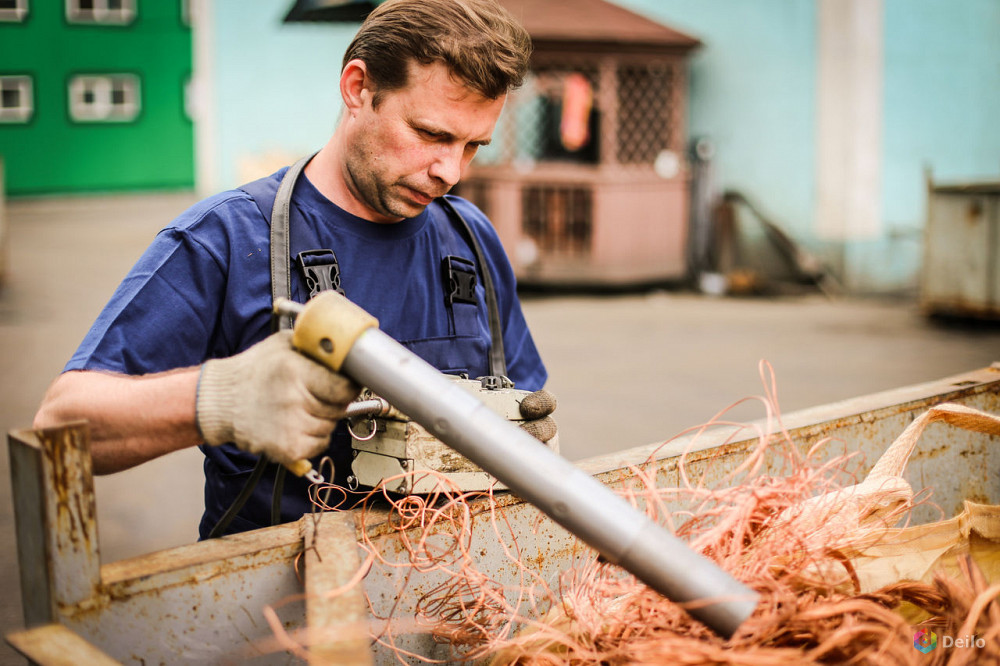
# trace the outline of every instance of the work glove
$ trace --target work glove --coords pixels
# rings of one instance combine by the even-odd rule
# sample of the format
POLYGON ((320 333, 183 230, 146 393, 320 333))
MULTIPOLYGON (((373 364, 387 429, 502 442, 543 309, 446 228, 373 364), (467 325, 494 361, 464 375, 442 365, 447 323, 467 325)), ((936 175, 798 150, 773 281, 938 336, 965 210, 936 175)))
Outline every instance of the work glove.
POLYGON ((521 425, 523 429, 537 439, 543 442, 548 442, 557 436, 557 428, 555 420, 550 416, 556 409, 557 403, 555 396, 549 391, 543 389, 531 393, 524 397, 519 406, 520 413, 525 420, 521 425))
POLYGON ((286 465, 319 454, 327 448, 330 436, 338 420, 344 416, 346 405, 357 397, 360 388, 347 378, 326 368, 302 355, 292 347, 292 331, 282 331, 232 357, 207 361, 202 365, 196 399, 196 422, 204 440, 212 446, 232 442, 240 449, 257 455, 264 454, 272 461, 286 465))

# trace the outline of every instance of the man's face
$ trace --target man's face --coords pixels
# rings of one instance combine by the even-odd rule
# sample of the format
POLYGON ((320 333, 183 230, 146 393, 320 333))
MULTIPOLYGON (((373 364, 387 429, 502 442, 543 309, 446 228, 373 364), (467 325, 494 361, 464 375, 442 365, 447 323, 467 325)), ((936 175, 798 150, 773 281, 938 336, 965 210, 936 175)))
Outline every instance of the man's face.
POLYGON ((453 78, 445 64, 422 65, 410 63, 407 87, 383 94, 377 107, 371 106, 372 95, 367 93, 352 119, 345 152, 345 178, 349 189, 368 219, 378 222, 393 222, 418 215, 435 198, 447 193, 458 181, 479 147, 489 142, 506 98, 489 99, 469 89, 453 78))

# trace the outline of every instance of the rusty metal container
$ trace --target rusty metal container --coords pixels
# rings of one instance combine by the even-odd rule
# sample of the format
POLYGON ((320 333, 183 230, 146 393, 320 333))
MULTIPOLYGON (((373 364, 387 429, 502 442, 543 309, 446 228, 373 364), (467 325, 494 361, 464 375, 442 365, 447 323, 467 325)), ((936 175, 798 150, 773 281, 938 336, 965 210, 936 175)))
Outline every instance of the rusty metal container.
POLYGON ((920 289, 920 305, 923 311, 932 315, 1000 319, 1000 182, 953 184, 935 184, 928 179, 927 219, 924 238, 924 255, 920 289))
MULTIPOLYGON (((101 562, 86 428, 79 424, 51 430, 12 432, 9 443, 26 631, 8 635, 7 640, 38 664, 65 664, 65 650, 73 650, 75 664, 141 663, 289 663, 289 655, 280 649, 262 611, 267 604, 277 608, 276 621, 287 631, 306 631, 316 649, 309 663, 398 664, 394 655, 367 640, 368 609, 357 586, 347 595, 332 597, 322 594, 346 584, 362 566, 356 542, 363 530, 392 564, 407 561, 399 539, 383 516, 370 515, 364 524, 352 513, 334 513, 115 562, 101 562)), ((863 475, 913 419, 940 402, 954 402, 995 414, 1000 413, 1000 365, 784 415, 782 422, 793 441, 804 449, 830 441, 830 455, 843 454, 845 445, 864 454, 863 475)), ((961 510, 964 500, 1000 505, 1000 438, 935 424, 923 434, 904 474, 915 491, 933 487, 933 502, 949 516, 961 510)), ((487 514, 498 509, 517 538, 520 560, 544 580, 552 581, 581 554, 580 542, 533 507, 510 494, 500 493, 495 505, 473 500, 470 510, 479 516, 468 538, 479 565, 501 585, 515 587, 521 572, 509 559, 509 545, 500 540, 487 514)), ((614 489, 629 487, 644 473, 660 487, 677 486, 681 453, 691 477, 721 478, 741 464, 757 443, 751 427, 742 432, 724 426, 697 437, 650 445, 577 462, 578 466, 614 489)), ((364 588, 375 616, 412 617, 420 596, 442 584, 442 574, 377 564, 364 578, 364 588)), ((448 648, 417 629, 397 637, 397 646, 429 658, 448 660, 448 648)), ((917 509, 915 522, 929 522, 941 518, 932 506, 917 509)))

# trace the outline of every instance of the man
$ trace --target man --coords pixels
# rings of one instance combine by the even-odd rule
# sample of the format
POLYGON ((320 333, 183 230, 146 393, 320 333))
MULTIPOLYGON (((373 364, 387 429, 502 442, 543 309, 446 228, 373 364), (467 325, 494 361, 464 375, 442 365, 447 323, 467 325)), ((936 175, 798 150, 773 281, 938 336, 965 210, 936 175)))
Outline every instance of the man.
MULTIPOLYGON (((495 282, 507 374, 521 389, 540 390, 547 376, 524 320, 516 294, 513 274, 494 230, 479 210, 460 198, 440 199, 454 186, 480 146, 488 144, 508 92, 520 84, 527 69, 531 43, 525 31, 493 0, 390 0, 371 13, 345 54, 340 82, 344 111, 331 140, 308 162, 291 191, 289 256, 274 256, 292 266, 290 296, 301 302, 309 297, 304 268, 316 256, 337 259, 326 268, 350 299, 379 318, 381 328, 443 372, 475 377, 489 374, 490 318, 481 279, 471 298, 455 299, 446 295, 442 270, 486 270, 495 282), (476 261, 475 243, 480 244, 485 266, 476 261), (466 219, 473 238, 468 238, 459 218, 466 219)), ((196 204, 164 229, 125 279, 61 375, 50 388, 34 420, 37 428, 84 418, 90 422, 95 472, 112 473, 184 447, 200 446, 205 454, 205 511, 200 528, 202 537, 266 526, 275 519, 291 521, 310 509, 305 480, 270 472, 246 485, 260 456, 281 464, 331 453, 342 484, 350 464, 349 441, 339 421, 359 387, 293 351, 287 331, 272 336, 272 287, 270 217, 285 169, 271 176, 196 204), (245 486, 254 490, 230 525, 223 518, 245 486), (272 508, 276 486, 280 509, 272 508)))

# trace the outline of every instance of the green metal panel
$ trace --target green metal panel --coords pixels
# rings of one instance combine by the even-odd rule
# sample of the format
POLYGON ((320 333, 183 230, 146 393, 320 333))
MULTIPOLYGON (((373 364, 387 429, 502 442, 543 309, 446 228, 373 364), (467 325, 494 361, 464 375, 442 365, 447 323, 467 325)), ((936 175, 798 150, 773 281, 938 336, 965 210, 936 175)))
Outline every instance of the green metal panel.
POLYGON ((181 19, 181 0, 137 0, 137 14, 129 26, 71 24, 66 20, 64 0, 32 0, 26 21, 19 23, 0 22, 0 75, 31 74, 34 85, 34 115, 27 124, 0 123, 0 152, 6 164, 6 191, 11 195, 194 187, 193 125, 184 110, 184 89, 192 68, 191 30, 181 19), (140 77, 140 114, 130 122, 79 123, 69 119, 68 84, 74 75, 126 73, 140 77))

